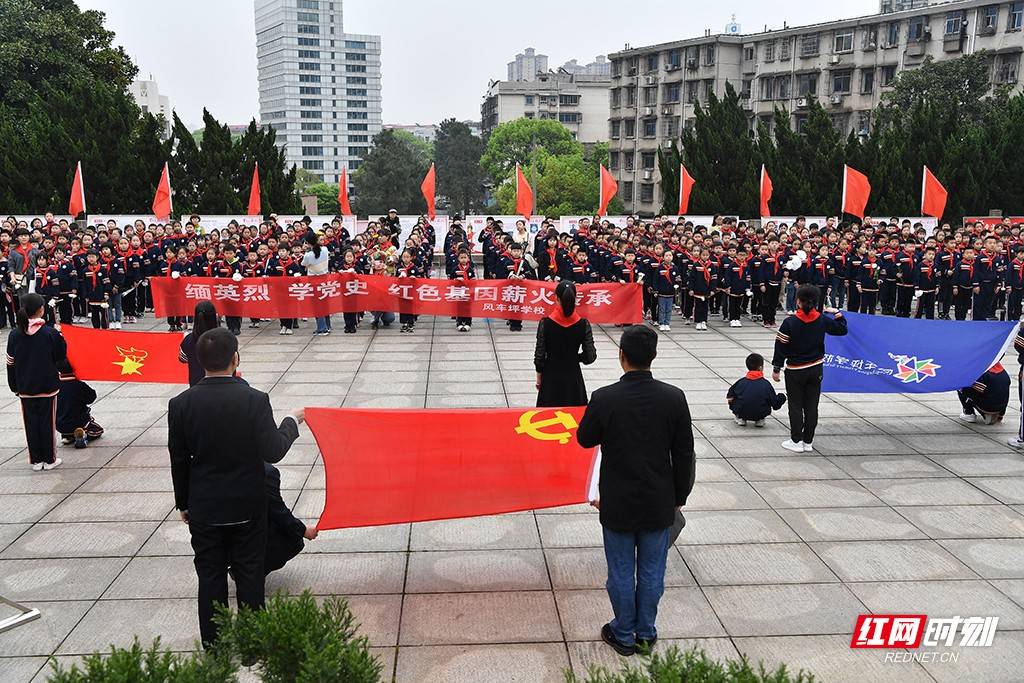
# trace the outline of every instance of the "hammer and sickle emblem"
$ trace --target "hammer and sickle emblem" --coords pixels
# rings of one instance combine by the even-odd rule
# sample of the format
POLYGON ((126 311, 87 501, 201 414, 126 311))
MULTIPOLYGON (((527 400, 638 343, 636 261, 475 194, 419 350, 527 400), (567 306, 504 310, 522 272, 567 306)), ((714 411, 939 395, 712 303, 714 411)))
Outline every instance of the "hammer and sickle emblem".
POLYGON ((518 434, 524 434, 535 439, 545 441, 557 441, 563 445, 567 444, 572 436, 569 430, 575 429, 578 425, 573 415, 562 411, 554 411, 554 417, 535 421, 533 417, 544 411, 538 410, 525 411, 520 417, 519 424, 514 431, 518 434), (557 425, 561 426, 565 431, 551 432, 541 430, 557 425))

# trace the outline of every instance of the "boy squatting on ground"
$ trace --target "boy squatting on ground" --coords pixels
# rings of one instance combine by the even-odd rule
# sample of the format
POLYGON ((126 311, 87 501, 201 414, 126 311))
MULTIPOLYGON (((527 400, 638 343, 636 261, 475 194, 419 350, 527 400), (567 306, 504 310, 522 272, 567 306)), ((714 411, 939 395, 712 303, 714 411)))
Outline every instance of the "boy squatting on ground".
POLYGON ((785 394, 775 392, 774 387, 763 375, 764 358, 759 354, 753 352, 746 359, 747 374, 735 382, 728 390, 726 398, 736 423, 745 427, 748 421, 753 421, 756 427, 764 427, 764 421, 773 411, 781 408, 786 402, 785 394))

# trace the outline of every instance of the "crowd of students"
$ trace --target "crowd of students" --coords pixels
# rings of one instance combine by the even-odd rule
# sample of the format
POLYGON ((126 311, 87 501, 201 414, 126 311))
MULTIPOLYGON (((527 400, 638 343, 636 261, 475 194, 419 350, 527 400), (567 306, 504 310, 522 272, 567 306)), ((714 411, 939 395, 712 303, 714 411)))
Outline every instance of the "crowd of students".
MULTIPOLYGON (((1020 319, 1024 297, 1024 242, 1020 227, 1005 219, 993 227, 980 222, 956 228, 944 223, 931 234, 908 220, 809 223, 801 216, 791 224, 768 221, 757 227, 718 215, 708 227, 663 216, 648 220, 628 218, 625 226, 584 218, 572 233, 558 233, 552 220, 543 222, 539 231, 531 234, 523 220, 510 227, 492 219, 475 235, 455 215, 435 257, 439 237, 425 216, 403 233, 396 211, 392 211, 351 236, 340 219, 315 227, 308 220, 282 225, 272 216, 256 225, 229 224, 225 229, 204 231, 200 216, 170 223, 84 226, 47 216, 25 223, 10 217, 0 227, 0 274, 8 292, 0 325, 13 324, 16 298, 31 289, 45 298, 47 321, 90 323, 95 327, 118 329, 154 311, 148 278, 191 276, 224 278, 289 277, 335 271, 423 278, 437 275, 465 281, 478 278, 474 255, 482 256, 482 278, 570 280, 578 284, 601 282, 640 283, 644 288, 645 318, 667 331, 675 317, 706 331, 709 315, 719 315, 734 328, 745 318, 773 328, 777 311, 794 312, 796 287, 808 283, 820 288, 819 307, 827 305, 863 313, 961 320, 1020 319)), ((376 310, 369 327, 390 327, 395 314, 376 310)), ((354 333, 367 315, 345 314, 345 332, 354 333)), ((399 315, 402 333, 415 331, 416 315, 399 315)), ((170 318, 167 328, 177 332, 191 324, 188 319, 170 318)), ((279 320, 280 334, 292 334, 299 321, 279 320)), ((330 318, 317 321, 315 335, 331 334, 330 318)), ((457 318, 457 330, 469 331, 472 319, 457 318)), ((234 317, 227 324, 237 335, 242 321, 234 317)), ((521 330, 521 321, 508 321, 511 331, 521 330)), ((266 321, 251 318, 249 327, 258 328, 266 321)))

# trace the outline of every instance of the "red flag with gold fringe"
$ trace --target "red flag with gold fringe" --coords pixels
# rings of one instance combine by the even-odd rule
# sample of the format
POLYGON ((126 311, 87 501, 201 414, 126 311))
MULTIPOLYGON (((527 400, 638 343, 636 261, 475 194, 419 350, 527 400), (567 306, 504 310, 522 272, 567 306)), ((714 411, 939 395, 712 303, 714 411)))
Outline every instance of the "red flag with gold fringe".
POLYGON ((178 360, 179 347, 184 335, 179 334, 106 330, 63 325, 61 331, 67 343, 67 353, 68 359, 77 377, 81 380, 188 384, 188 366, 178 360))

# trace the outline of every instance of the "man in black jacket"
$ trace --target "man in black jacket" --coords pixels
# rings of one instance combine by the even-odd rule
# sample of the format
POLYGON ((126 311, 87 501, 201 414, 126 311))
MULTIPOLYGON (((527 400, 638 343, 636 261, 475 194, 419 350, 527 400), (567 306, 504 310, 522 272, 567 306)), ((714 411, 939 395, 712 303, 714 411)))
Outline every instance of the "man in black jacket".
POLYGON ((215 328, 204 333, 197 343, 197 355, 206 372, 205 379, 168 402, 168 444, 176 506, 180 511, 182 520, 189 525, 198 579, 200 632, 204 647, 216 643, 217 631, 213 621, 216 603, 227 604, 227 568, 233 568, 239 603, 256 609, 264 605, 264 565, 267 536, 267 504, 264 462, 280 462, 298 435, 298 423, 303 420, 303 410, 294 411, 276 427, 268 395, 252 388, 234 374, 239 362, 237 338, 225 328, 215 328))
POLYGON ((304 540, 314 540, 318 534, 316 527, 307 527, 301 520, 297 519, 285 503, 280 493, 280 471, 269 463, 264 463, 266 487, 268 525, 264 569, 265 574, 280 569, 304 548, 304 540))
POLYGON ((663 592, 670 532, 677 509, 683 506, 694 484, 695 458, 691 419, 684 393, 679 388, 653 379, 650 366, 656 355, 657 333, 644 325, 628 326, 621 336, 619 359, 625 373, 616 384, 595 390, 577 431, 577 441, 584 447, 600 446, 599 500, 592 502, 600 511, 608 573, 607 587, 615 619, 602 627, 601 638, 621 655, 632 655, 637 647, 650 648, 657 639, 655 624, 658 604, 663 592))

